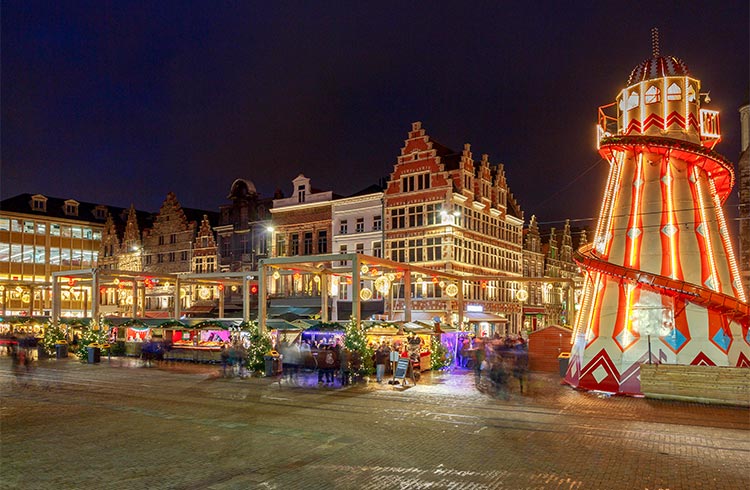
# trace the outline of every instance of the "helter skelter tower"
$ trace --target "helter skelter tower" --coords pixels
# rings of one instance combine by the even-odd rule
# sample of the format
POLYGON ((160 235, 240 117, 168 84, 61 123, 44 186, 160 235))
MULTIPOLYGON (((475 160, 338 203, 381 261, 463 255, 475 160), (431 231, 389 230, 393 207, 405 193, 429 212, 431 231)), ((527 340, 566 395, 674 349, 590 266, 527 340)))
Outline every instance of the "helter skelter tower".
POLYGON ((653 56, 636 66, 614 103, 599 108, 598 151, 611 164, 594 240, 576 253, 576 259, 585 271, 583 298, 574 326, 573 345, 566 381, 578 388, 629 394, 640 394, 640 362, 750 367, 750 311, 742 286, 722 206, 734 185, 733 165, 712 149, 720 140, 719 113, 701 108, 701 96, 708 103, 708 94, 702 94, 699 80, 691 77, 683 60, 659 54, 658 31, 653 31, 653 56))

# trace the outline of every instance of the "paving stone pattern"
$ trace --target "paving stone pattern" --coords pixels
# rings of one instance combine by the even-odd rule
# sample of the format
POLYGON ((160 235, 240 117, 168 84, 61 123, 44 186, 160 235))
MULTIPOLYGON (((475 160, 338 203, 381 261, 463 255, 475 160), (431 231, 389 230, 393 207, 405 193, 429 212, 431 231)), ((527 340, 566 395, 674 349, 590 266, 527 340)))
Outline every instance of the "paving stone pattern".
POLYGON ((493 398, 476 390, 472 372, 428 373, 416 387, 403 388, 369 382, 347 387, 319 385, 314 374, 303 375, 296 383, 266 378, 224 378, 216 367, 184 364, 146 367, 136 360, 113 359, 96 365, 81 364, 73 359, 41 361, 30 373, 14 374, 7 357, 0 360, 0 488, 111 489, 415 489, 747 489, 750 478, 750 411, 739 408, 605 396, 572 390, 552 375, 532 375, 528 393, 521 396, 516 387, 508 400, 493 398))

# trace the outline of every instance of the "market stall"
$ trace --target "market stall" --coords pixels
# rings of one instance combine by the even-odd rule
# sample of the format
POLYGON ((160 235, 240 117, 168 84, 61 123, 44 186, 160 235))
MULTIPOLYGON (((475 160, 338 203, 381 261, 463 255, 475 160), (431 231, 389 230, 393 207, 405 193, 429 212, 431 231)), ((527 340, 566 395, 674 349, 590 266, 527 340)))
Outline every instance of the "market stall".
POLYGON ((205 362, 212 363, 221 361, 221 346, 231 342, 231 334, 229 326, 218 321, 209 320, 180 328, 171 328, 167 330, 171 344, 163 356, 167 360, 174 360, 196 362, 205 362))

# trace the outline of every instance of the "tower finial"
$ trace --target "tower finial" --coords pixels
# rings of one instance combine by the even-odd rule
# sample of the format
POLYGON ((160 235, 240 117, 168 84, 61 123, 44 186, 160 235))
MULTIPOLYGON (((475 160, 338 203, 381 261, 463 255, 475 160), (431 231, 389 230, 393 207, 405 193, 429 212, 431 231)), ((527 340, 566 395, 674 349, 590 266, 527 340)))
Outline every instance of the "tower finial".
POLYGON ((659 31, 657 27, 653 27, 651 31, 652 45, 652 56, 657 59, 660 55, 659 38, 659 31))

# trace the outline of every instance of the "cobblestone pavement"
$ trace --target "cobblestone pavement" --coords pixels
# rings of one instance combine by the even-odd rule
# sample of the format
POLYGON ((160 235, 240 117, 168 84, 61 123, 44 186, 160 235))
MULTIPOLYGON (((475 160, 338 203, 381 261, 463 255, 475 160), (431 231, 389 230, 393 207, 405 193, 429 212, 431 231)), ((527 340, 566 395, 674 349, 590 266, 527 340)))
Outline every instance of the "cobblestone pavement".
POLYGON ((602 397, 561 386, 556 376, 533 375, 528 395, 513 392, 509 400, 495 399, 477 391, 470 372, 437 373, 426 376, 416 387, 405 388, 366 382, 344 388, 317 385, 317 378, 305 376, 296 385, 268 378, 223 378, 216 367, 187 365, 144 367, 137 361, 116 359, 95 365, 81 364, 72 359, 43 361, 29 373, 14 375, 7 357, 0 360, 0 488, 213 489, 629 489, 747 489, 750 478, 750 412, 744 409, 621 397, 602 397))

